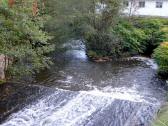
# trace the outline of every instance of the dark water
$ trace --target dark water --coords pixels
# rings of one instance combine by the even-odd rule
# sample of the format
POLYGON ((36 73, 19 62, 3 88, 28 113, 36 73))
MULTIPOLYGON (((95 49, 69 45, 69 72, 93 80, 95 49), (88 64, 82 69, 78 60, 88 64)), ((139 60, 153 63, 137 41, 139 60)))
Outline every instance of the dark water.
POLYGON ((166 92, 162 84, 164 83, 162 80, 158 79, 156 72, 157 67, 152 59, 141 57, 137 57, 106 63, 98 63, 90 62, 85 54, 84 46, 80 43, 71 45, 73 48, 65 53, 55 55, 55 64, 50 70, 41 72, 36 78, 35 86, 30 86, 33 88, 38 87, 40 91, 41 97, 32 98, 31 103, 27 103, 22 109, 11 114, 7 120, 3 122, 2 126, 150 126, 160 106, 165 100, 165 96, 166 92), (42 93, 44 89, 44 93, 42 93))

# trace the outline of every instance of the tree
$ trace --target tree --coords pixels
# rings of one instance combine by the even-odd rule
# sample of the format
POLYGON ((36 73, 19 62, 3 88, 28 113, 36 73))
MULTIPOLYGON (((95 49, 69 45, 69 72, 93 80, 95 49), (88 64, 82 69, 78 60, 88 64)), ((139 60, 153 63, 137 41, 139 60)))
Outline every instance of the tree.
POLYGON ((38 2, 38 6, 37 6, 37 1, 31 0, 19 0, 15 1, 11 0, 7 1, 8 0, 2 0, 0 6, 0 53, 12 59, 13 59, 13 61, 12 65, 8 68, 8 73, 16 75, 17 74, 18 74, 22 75, 23 73, 28 74, 39 71, 39 70, 43 68, 48 67, 51 62, 49 56, 48 58, 47 54, 54 50, 54 46, 50 43, 47 41, 52 38, 49 36, 47 32, 43 31, 43 28, 45 20, 47 19, 46 16, 41 13, 40 2, 38 2), (38 7, 38 12, 36 11, 37 7, 38 7))
POLYGON ((53 33, 56 37, 58 41, 62 41, 64 42, 71 39, 83 39, 86 45, 88 54, 89 54, 89 51, 93 51, 97 53, 98 55, 104 53, 103 55, 110 55, 117 54, 118 56, 120 42, 117 36, 118 35, 113 34, 112 30, 113 26, 117 25, 118 18, 120 15, 120 11, 122 7, 122 0, 70 0, 66 0, 62 1, 58 0, 49 0, 51 1, 47 1, 47 9, 49 14, 50 12, 53 17, 52 22, 49 23, 48 28, 49 30, 54 31, 53 33))
POLYGON ((128 16, 131 17, 135 15, 139 8, 138 2, 140 1, 134 0, 130 0, 130 7, 127 9, 129 9, 128 12, 129 10, 128 16))
POLYGON ((88 55, 92 57, 90 54, 96 54, 99 58, 99 56, 102 57, 107 56, 118 57, 122 48, 121 40, 120 39, 119 35, 115 34, 115 32, 113 32, 115 26, 116 26, 120 16, 120 14, 122 7, 122 1, 120 0, 101 0, 99 1, 93 2, 92 6, 93 8, 92 12, 91 10, 91 15, 89 18, 89 22, 87 27, 89 28, 87 32, 85 32, 84 36, 86 43, 87 51, 88 55), (100 10, 100 12, 96 12, 96 8, 98 10, 100 10))

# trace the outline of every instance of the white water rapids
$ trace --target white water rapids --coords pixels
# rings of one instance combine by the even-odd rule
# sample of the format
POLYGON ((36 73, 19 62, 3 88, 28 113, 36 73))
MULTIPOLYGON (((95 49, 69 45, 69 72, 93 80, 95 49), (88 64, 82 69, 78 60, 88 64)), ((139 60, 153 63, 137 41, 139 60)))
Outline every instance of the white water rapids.
MULTIPOLYGON (((115 120, 118 124, 115 126, 134 126, 134 123, 139 124, 146 120, 141 120, 142 116, 138 117, 139 114, 151 109, 147 115, 144 112, 144 114, 150 118, 152 118, 152 115, 155 114, 155 107, 158 108, 159 104, 155 98, 151 99, 151 102, 147 101, 134 90, 133 89, 117 88, 110 91, 111 92, 98 91, 100 90, 86 91, 74 92, 56 89, 55 93, 41 99, 31 105, 28 106, 16 113, 9 117, 9 119, 1 126, 84 126, 82 125, 88 126, 97 125, 93 122, 97 120, 94 116, 99 115, 104 114, 107 108, 109 108, 109 113, 113 116, 119 113, 127 114, 125 115, 119 114, 115 120), (125 110, 120 110, 124 104, 125 108, 128 112, 126 113, 123 111, 125 110), (133 107, 133 110, 129 109, 133 107), (118 101, 120 103, 117 105, 118 101), (113 108, 113 106, 117 108, 113 108), (129 120, 133 120, 133 122, 129 120)), ((113 126, 113 122, 107 123, 109 122, 104 122, 103 126, 113 126)), ((110 118, 105 115, 104 120, 110 118)))

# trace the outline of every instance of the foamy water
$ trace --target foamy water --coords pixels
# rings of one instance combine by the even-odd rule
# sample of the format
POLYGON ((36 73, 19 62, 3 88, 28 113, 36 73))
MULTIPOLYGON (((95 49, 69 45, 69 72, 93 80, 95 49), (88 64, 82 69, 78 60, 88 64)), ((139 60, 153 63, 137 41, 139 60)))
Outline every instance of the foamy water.
POLYGON ((137 56, 139 57, 132 57, 129 59, 135 59, 141 61, 145 63, 153 69, 156 70, 158 69, 158 66, 154 60, 155 59, 151 59, 146 57, 137 56))
MULTIPOLYGON (((107 88, 102 91, 98 90, 86 91, 74 92, 62 90, 56 90, 54 94, 51 94, 26 107, 18 112, 10 116, 9 119, 1 126, 77 126, 88 125, 84 123, 96 112, 100 113, 102 112, 103 114, 103 109, 108 108, 110 105, 115 104, 115 100, 125 101, 129 103, 130 102, 136 103, 137 104, 141 104, 145 106, 148 105, 153 107, 159 106, 156 102, 160 103, 155 99, 153 97, 153 103, 148 101, 144 99, 144 97, 138 94, 135 90, 123 88, 116 88, 110 89, 106 92, 104 91, 108 89, 107 88), (153 106, 153 104, 155 103, 155 105, 153 106)), ((123 122, 121 126, 128 122, 128 119, 127 122, 123 122)), ((134 113, 131 114, 138 114, 138 112, 134 113)), ((118 109, 116 108, 110 108, 113 109, 118 109)))

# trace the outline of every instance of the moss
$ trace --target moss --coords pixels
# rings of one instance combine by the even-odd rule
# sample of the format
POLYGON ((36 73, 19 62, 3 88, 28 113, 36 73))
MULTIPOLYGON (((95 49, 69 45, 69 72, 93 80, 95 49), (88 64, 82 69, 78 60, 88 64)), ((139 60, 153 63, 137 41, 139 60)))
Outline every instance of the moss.
POLYGON ((161 110, 158 115, 158 116, 153 125, 154 126, 168 126, 168 102, 161 110))
POLYGON ((0 85, 5 83, 7 81, 3 80, 0 80, 0 85))
POLYGON ((90 49, 87 53, 87 55, 91 58, 99 57, 99 55, 95 52, 91 50, 90 49))

